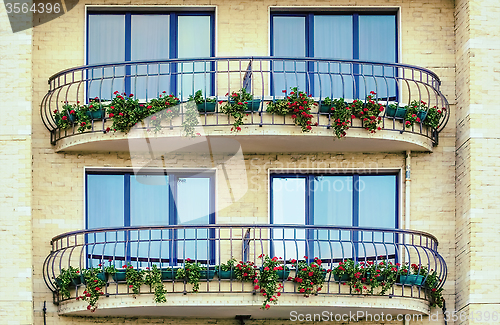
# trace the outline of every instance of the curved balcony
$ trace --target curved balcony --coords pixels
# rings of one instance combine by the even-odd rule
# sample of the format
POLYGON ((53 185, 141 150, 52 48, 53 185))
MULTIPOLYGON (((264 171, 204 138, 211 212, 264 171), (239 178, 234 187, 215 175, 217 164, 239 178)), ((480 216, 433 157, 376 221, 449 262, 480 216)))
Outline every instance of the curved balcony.
POLYGON ((446 279, 447 269, 445 262, 437 251, 438 239, 424 232, 393 229, 325 226, 279 225, 187 225, 183 226, 155 226, 96 229, 71 232, 54 237, 51 242, 52 250, 44 262, 43 270, 45 283, 54 294, 54 303, 59 306, 59 313, 64 315, 125 316, 201 317, 232 318, 238 315, 250 315, 254 318, 290 318, 290 312, 305 313, 320 313, 326 310, 335 314, 353 313, 364 313, 405 314, 410 313, 429 314, 432 301, 427 280, 433 270, 440 281, 434 288, 442 288, 446 279), (119 270, 125 263, 141 270, 151 268, 155 265, 162 270, 168 267, 175 269, 183 266, 190 260, 198 262, 210 271, 201 274, 199 293, 191 293, 192 285, 174 276, 164 278, 162 283, 167 292, 165 303, 154 303, 152 289, 142 284, 139 294, 134 294, 124 280, 105 275, 105 286, 94 313, 87 311, 87 303, 76 298, 82 294, 86 288, 79 280, 71 285, 69 298, 61 295, 55 280, 62 270, 72 267, 80 271, 91 268, 102 269, 113 264, 119 270), (421 283, 405 283, 400 275, 382 295, 379 288, 370 293, 370 285, 359 293, 343 279, 336 279, 333 273, 326 273, 322 289, 309 297, 300 292, 298 284, 286 277, 295 277, 298 268, 293 259, 312 261, 312 256, 320 258, 320 265, 324 270, 333 269, 351 259, 357 266, 384 263, 399 270, 405 265, 417 264, 418 274, 423 274, 421 283), (243 282, 231 277, 225 279, 221 274, 219 266, 233 257, 238 261, 252 261, 258 273, 264 261, 261 254, 278 257, 282 266, 289 269, 290 274, 279 275, 279 282, 283 285, 277 304, 266 310, 260 309, 264 298, 251 282, 243 282))
POLYGON ((400 151, 404 150, 431 151, 433 146, 437 145, 439 132, 446 126, 450 112, 448 102, 440 91, 440 81, 437 75, 426 69, 410 65, 352 60, 336 60, 312 58, 252 57, 220 57, 222 58, 177 59, 158 61, 140 61, 82 66, 65 70, 50 77, 49 82, 50 89, 41 103, 41 119, 51 134, 51 143, 55 145, 57 151, 127 151, 127 145, 139 138, 161 138, 175 142, 184 136, 183 124, 186 120, 188 97, 199 90, 208 97, 215 97, 218 102, 225 102, 212 108, 202 105, 198 108, 199 114, 195 133, 213 138, 224 137, 235 139, 240 143, 244 152, 373 151, 400 151), (134 95, 142 104, 163 94, 173 94, 181 100, 175 118, 162 122, 158 133, 151 131, 151 121, 147 118, 133 128, 139 131, 134 135, 112 131, 109 112, 91 121, 91 126, 80 133, 78 129, 79 125, 69 123, 63 130, 56 122, 55 113, 70 113, 63 107, 65 102, 71 105, 84 105, 91 98, 97 97, 100 105, 108 106, 116 91, 134 95), (357 99, 366 102, 366 96, 375 91, 374 99, 385 108, 380 114, 380 129, 373 133, 367 132, 365 122, 355 117, 346 122, 350 128, 342 141, 335 141, 334 121, 328 107, 314 106, 311 111, 313 124, 318 123, 311 132, 302 132, 290 117, 267 113, 267 105, 289 94, 292 86, 311 95, 318 104, 326 98, 344 98, 348 104, 357 99), (259 101, 245 113, 241 132, 232 132, 233 118, 221 112, 221 107, 230 100, 230 94, 243 88, 259 101), (404 105, 426 102, 417 122, 406 125, 404 105), (425 120, 430 108, 435 107, 443 111, 436 128, 426 125, 425 120), (400 107, 395 110, 388 108, 391 103, 400 107))

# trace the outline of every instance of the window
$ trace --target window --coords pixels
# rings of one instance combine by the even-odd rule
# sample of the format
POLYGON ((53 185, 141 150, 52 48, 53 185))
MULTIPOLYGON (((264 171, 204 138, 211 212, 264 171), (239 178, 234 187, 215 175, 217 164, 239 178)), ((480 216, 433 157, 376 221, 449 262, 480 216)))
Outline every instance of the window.
MULTIPOLYGON (((214 213, 214 173, 177 173, 152 171, 136 175, 128 172, 86 172, 86 229, 112 227, 126 227, 200 224, 213 224, 215 220, 214 213)), ((173 231, 174 230, 161 230, 119 231, 106 233, 107 238, 102 234, 89 235, 87 239, 89 263, 96 264, 100 261, 112 258, 116 260, 147 262, 151 261, 174 265, 180 260, 190 258, 208 262, 214 261, 214 253, 213 242, 208 239, 214 236, 205 229, 185 229, 173 231)))
MULTIPOLYGON (((394 174, 379 174, 375 175, 355 174, 332 175, 326 174, 321 175, 317 174, 272 174, 271 179, 271 224, 294 224, 303 225, 361 227, 398 228, 398 177, 394 174)), ((392 256, 395 252, 395 247, 386 243, 394 243, 394 239, 387 234, 341 230, 318 230, 310 231, 288 229, 273 231, 273 255, 283 257, 287 259, 301 257, 305 255, 334 259, 375 256, 377 251, 387 253, 392 256), (374 244, 365 245, 361 242, 369 242, 374 244)))
MULTIPOLYGON (((153 60, 161 60, 177 58, 194 58, 214 56, 214 19, 213 12, 136 12, 107 12, 97 11, 88 13, 87 46, 87 64, 119 63, 126 61, 153 60)), ((213 93, 213 75, 203 72, 214 70, 210 63, 195 63, 148 64, 91 69, 87 77, 91 80, 87 86, 90 97, 96 97, 110 99, 115 90, 133 93, 139 99, 155 98, 163 91, 175 94, 184 99, 199 89, 203 89, 205 93, 213 93)))
MULTIPOLYGON (((271 55, 279 57, 309 57, 333 59, 359 60, 383 62, 397 62, 397 28, 395 12, 386 12, 370 13, 366 12, 308 13, 281 13, 277 12, 272 14, 271 21, 271 55)), ((284 89, 289 89, 294 86, 320 97, 364 98, 372 90, 378 89, 379 98, 396 97, 396 84, 393 78, 398 74, 394 68, 377 66, 342 63, 282 61, 278 61, 273 64, 274 93, 279 94, 284 89)))

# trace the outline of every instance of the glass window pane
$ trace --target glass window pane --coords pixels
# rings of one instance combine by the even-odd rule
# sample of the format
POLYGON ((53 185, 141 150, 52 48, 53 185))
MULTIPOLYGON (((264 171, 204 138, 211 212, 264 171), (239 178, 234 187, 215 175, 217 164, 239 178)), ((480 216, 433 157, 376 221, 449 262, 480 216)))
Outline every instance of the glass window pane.
MULTIPOLYGON (((210 208, 210 178, 190 178, 186 177, 177 179, 177 195, 176 204, 178 216, 177 225, 200 224, 209 224, 210 208)), ((183 260, 187 258, 202 260, 208 260, 209 256, 209 232, 205 229, 185 229, 178 231, 177 235, 178 241, 178 258, 183 260)))
MULTIPOLYGON (((352 45, 353 35, 353 23, 351 15, 316 15, 314 18, 314 57, 320 58, 337 59, 353 59, 353 49, 352 45)), ((327 97, 334 98, 352 98, 354 85, 352 75, 352 65, 348 64, 326 63, 317 63, 315 67, 315 90, 314 95, 323 98, 327 97)))
MULTIPOLYGON (((169 198, 168 175, 130 175, 130 226, 142 226, 165 225, 169 225, 169 198)), ((130 247, 132 261, 139 259, 142 263, 138 266, 148 266, 148 263, 152 261, 156 262, 161 260, 165 262, 170 257, 169 250, 169 230, 142 230, 130 232, 130 238, 131 242, 130 247)))
MULTIPOLYGON (((91 14, 88 18, 88 39, 87 43, 88 51, 88 64, 113 63, 125 61, 125 15, 91 14)), ((115 90, 122 92, 124 91, 124 82, 125 68, 98 68, 89 70, 87 77, 90 81, 88 83, 88 97, 97 97, 110 100, 113 96, 115 90)))
MULTIPOLYGON (((161 60, 170 58, 170 15, 131 15, 131 60, 161 60)), ((167 66, 162 65, 161 70, 158 64, 131 66, 131 75, 144 75, 144 77, 131 78, 131 91, 138 99, 146 99, 157 98, 162 91, 166 91, 170 94, 173 90, 170 87, 170 76, 168 70, 165 72, 167 66)))
MULTIPOLYGON (((306 57, 306 44, 305 17, 295 17, 273 16, 273 34, 272 38, 273 46, 273 56, 290 57, 306 57)), ((282 96, 282 90, 289 91, 291 87, 298 87, 301 91, 306 91, 306 66, 305 62, 289 61, 274 61, 272 67, 273 71, 272 75, 274 87, 272 90, 276 96, 282 96)))
MULTIPOLYGON (((198 15, 194 16, 178 16, 178 58, 202 58, 211 56, 211 17, 207 15, 198 15)), ((179 95, 184 101, 190 95, 194 94, 198 90, 202 90, 204 94, 211 94, 211 71, 209 62, 190 63, 180 64, 178 68, 180 74, 177 81, 180 84, 179 95)))
MULTIPOLYGON (((123 175, 87 175, 87 190, 86 194, 87 204, 86 210, 87 214, 87 229, 103 228, 108 227, 124 227, 124 179, 123 175)), ((115 232, 96 233, 87 235, 87 250, 89 267, 96 266, 104 260, 111 258, 116 259, 124 259, 125 255, 124 244, 125 234, 121 231, 113 231, 115 232)))
MULTIPOLYGON (((353 176, 318 176, 314 178, 311 189, 313 196, 313 208, 314 214, 313 219, 314 225, 352 226, 353 216, 352 208, 353 204, 353 176)), ((339 259, 352 257, 351 233, 349 231, 329 230, 319 230, 314 232, 314 249, 315 255, 321 256, 321 260, 332 259, 339 259)))
MULTIPOLYGON (((273 211, 272 220, 273 224, 294 224, 305 225, 306 221, 306 195, 305 190, 306 178, 299 178, 276 177, 272 179, 272 201, 273 211)), ((289 229, 275 229, 273 232, 273 255, 288 260, 292 258, 298 259, 305 255, 305 232, 303 229, 299 230, 289 229)))
MULTIPOLYGON (((359 58, 362 60, 382 62, 396 62, 396 20, 394 15, 359 15, 359 58)), ((379 98, 396 97, 395 69, 388 67, 375 67, 371 66, 361 66, 360 74, 371 77, 360 78, 360 90, 361 98, 363 98, 372 90, 377 92, 379 98)))
MULTIPOLYGON (((397 177, 394 175, 381 175, 377 176, 360 176, 359 189, 359 227, 396 228, 396 213, 397 200, 396 185, 397 177)), ((394 235, 386 233, 385 235, 380 232, 363 232, 363 239, 365 243, 364 247, 359 247, 361 256, 365 255, 370 256, 391 255, 395 253, 394 239, 394 235)))

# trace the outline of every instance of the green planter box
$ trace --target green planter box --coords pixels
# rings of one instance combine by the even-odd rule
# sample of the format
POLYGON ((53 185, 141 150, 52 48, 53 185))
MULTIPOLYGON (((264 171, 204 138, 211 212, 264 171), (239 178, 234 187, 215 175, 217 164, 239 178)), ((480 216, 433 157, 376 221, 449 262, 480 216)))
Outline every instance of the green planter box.
POLYGON ((278 277, 278 279, 283 280, 287 280, 287 278, 288 278, 290 274, 290 270, 286 270, 287 269, 283 270, 279 270, 277 271, 278 277))
POLYGON ((215 112, 216 104, 216 102, 204 102, 206 103, 198 104, 196 105, 199 112, 205 113, 206 112, 215 112))
POLYGON ((218 278, 221 279, 236 279, 236 275, 234 270, 225 271, 219 270, 218 269, 217 274, 218 278))
POLYGON ((200 272, 200 280, 210 280, 214 278, 215 274, 215 270, 203 270, 201 271, 200 272))
POLYGON ((104 110, 105 109, 101 108, 95 111, 88 111, 86 112, 88 117, 92 120, 99 120, 104 118, 104 110))
POLYGON ((391 104, 386 107, 386 115, 387 117, 404 118, 406 114, 407 111, 406 108, 404 108, 391 104))
POLYGON ((417 114, 417 117, 420 118, 420 119, 422 123, 425 119, 427 115, 427 112, 423 111, 419 111, 417 114))
POLYGON ((331 111, 332 105, 327 105, 322 102, 321 102, 319 106, 319 112, 322 113, 330 113, 331 111))
POLYGON ((247 101, 247 105, 248 109, 247 108, 246 112, 254 112, 259 111, 260 106, 262 101, 259 99, 253 99, 255 100, 247 101))
POLYGON ((119 270, 114 274, 113 273, 112 277, 115 282, 121 281, 125 281, 126 279, 126 271, 124 270, 119 270))
POLYGON ((177 269, 179 268, 162 268, 161 271, 162 280, 174 280, 176 275, 177 269))
POLYGON ((345 282, 350 280, 350 276, 347 274, 345 274, 340 277, 338 275, 334 274, 334 280, 338 282, 345 282))
POLYGON ((423 285, 425 277, 421 275, 400 275, 399 278, 398 282, 401 284, 406 285, 415 285, 419 286, 423 285))

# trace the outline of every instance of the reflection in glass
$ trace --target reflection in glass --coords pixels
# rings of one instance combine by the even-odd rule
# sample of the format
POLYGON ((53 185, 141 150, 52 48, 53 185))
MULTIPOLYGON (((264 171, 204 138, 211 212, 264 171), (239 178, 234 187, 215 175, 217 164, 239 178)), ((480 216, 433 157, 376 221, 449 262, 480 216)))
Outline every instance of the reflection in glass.
MULTIPOLYGON (((288 224, 305 225, 305 204, 306 200, 305 193, 305 178, 272 178, 273 197, 272 201, 273 209, 273 213, 272 220, 273 224, 288 224)), ((273 256, 281 257, 287 260, 293 258, 298 259, 305 255, 306 251, 305 231, 303 229, 299 230, 293 229, 275 229, 272 235, 273 239, 272 252, 273 256)))
MULTIPOLYGON (((178 216, 177 224, 181 225, 196 224, 209 224, 210 208, 210 178, 179 178, 177 181, 177 195, 176 204, 178 216)), ((206 229, 182 229, 177 232, 178 258, 184 260, 188 258, 199 260, 208 260, 210 248, 208 237, 209 233, 206 229)))

